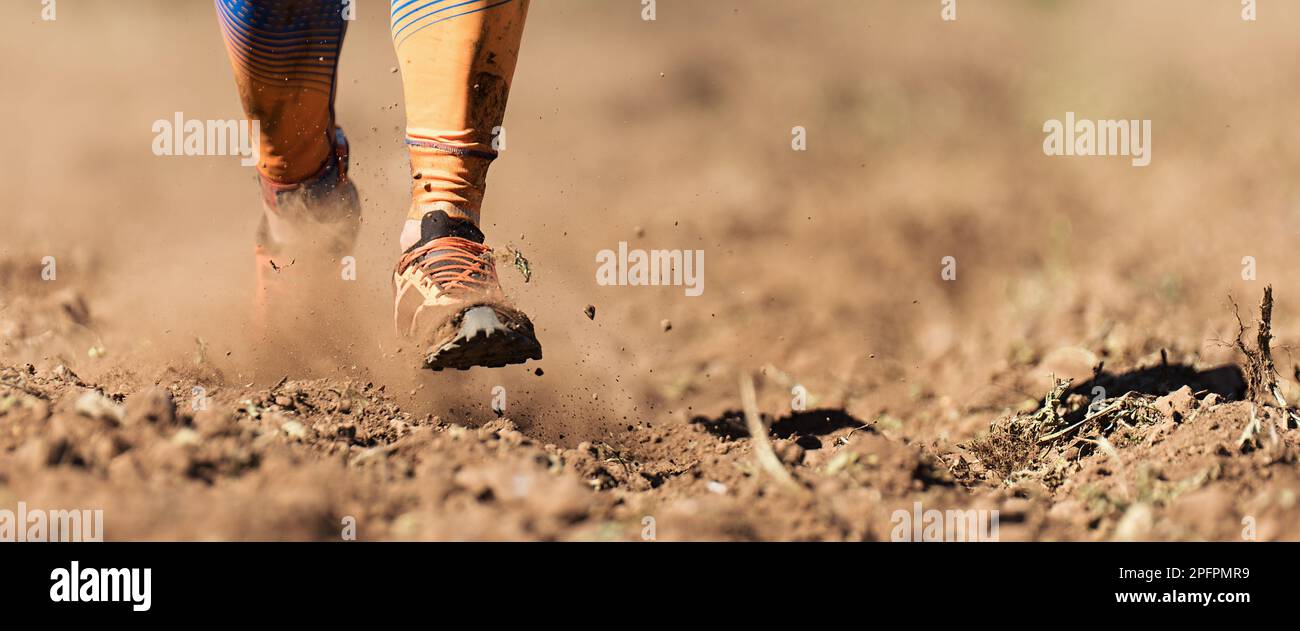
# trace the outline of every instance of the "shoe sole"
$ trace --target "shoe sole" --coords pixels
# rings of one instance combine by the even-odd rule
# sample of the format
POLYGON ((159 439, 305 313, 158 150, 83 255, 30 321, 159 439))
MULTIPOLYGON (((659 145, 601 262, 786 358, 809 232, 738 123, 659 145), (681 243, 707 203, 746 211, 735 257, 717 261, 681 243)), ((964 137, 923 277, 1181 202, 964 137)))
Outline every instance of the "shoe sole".
POLYGON ((474 367, 497 368, 542 358, 541 346, 530 330, 517 330, 506 326, 490 306, 479 306, 468 309, 461 317, 461 325, 454 339, 428 351, 425 358, 425 368, 435 371, 446 369, 467 370, 474 367))

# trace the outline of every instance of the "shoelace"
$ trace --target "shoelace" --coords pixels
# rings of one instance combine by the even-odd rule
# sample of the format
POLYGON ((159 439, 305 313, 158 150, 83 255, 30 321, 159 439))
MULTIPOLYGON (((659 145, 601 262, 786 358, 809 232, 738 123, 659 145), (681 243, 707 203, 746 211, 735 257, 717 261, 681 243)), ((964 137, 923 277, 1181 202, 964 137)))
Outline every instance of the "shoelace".
POLYGON ((495 276, 494 264, 489 256, 483 256, 491 251, 487 246, 470 240, 457 237, 440 237, 400 257, 398 271, 404 271, 413 265, 423 271, 426 279, 430 282, 443 294, 491 289, 495 276))

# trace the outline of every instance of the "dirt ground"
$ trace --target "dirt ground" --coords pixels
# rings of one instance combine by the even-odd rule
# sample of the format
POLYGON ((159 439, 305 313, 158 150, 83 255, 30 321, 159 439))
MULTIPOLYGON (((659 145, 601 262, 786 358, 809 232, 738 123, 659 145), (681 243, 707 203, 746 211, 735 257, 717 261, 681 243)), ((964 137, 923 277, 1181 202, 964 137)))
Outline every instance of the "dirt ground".
POLYGON ((1262 2, 1258 21, 1242 21, 1237 0, 961 1, 956 22, 941 21, 938 3, 903 0, 659 0, 656 21, 642 21, 638 1, 534 1, 506 124, 508 147, 493 169, 483 223, 489 244, 527 256, 531 280, 502 264, 505 288, 533 317, 547 356, 528 365, 451 374, 418 371, 392 333, 390 275, 407 200, 401 93, 382 3, 362 3, 343 52, 337 110, 353 146, 352 174, 365 200, 356 281, 306 296, 288 334, 261 338, 251 329, 252 237, 260 213, 253 173, 232 157, 156 157, 150 150, 155 119, 237 119, 240 111, 211 4, 203 0, 61 1, 55 22, 41 21, 39 1, 0 5, 0 119, 7 121, 0 175, 0 507, 103 508, 108 540, 338 540, 350 517, 360 540, 890 540, 895 510, 999 510, 1001 540, 1300 539, 1300 436, 1288 414, 1247 397, 1234 303, 1249 328, 1266 284, 1274 286, 1273 334, 1281 397, 1300 402, 1300 368, 1290 349, 1300 338, 1300 279, 1290 227, 1300 218, 1300 144, 1290 141, 1300 89, 1300 5, 1262 2), (703 296, 687 297, 680 287, 602 287, 595 282, 596 254, 623 241, 640 248, 703 249, 707 263, 703 296), (1136 169, 1124 158, 1044 156, 1042 123, 1066 116, 1152 120, 1152 164, 1136 169), (769 441, 752 440, 742 415, 741 376, 754 374, 769 441), (794 485, 759 463, 767 441, 794 485), (1090 408, 1112 410, 1055 439, 1044 438, 1085 418, 1090 408), (807 129, 807 151, 791 150, 793 127, 807 129), (808 393, 804 412, 792 411, 795 386, 808 393), (941 279, 945 256, 956 260, 956 280, 941 279), (1072 380, 1055 398, 1053 377, 1072 380))

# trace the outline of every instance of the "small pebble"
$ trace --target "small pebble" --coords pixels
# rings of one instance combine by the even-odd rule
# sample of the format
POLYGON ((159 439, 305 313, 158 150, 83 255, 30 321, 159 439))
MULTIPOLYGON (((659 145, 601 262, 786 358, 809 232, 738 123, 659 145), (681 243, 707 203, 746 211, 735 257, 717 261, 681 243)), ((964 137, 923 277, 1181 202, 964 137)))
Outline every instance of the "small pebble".
POLYGON ((279 427, 285 434, 291 438, 301 440, 306 438, 307 432, 306 427, 300 422, 293 420, 289 420, 279 427))

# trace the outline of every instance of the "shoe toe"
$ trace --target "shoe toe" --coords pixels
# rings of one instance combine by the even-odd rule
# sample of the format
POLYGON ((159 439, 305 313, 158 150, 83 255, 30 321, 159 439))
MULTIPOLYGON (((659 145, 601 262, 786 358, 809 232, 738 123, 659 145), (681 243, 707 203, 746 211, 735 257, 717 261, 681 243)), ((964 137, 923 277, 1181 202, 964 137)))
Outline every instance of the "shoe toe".
POLYGON ((468 309, 461 315, 459 328, 452 340, 430 346, 425 357, 425 367, 437 371, 447 368, 464 370, 475 366, 494 367, 523 363, 530 359, 540 360, 542 356, 540 345, 534 336, 531 324, 523 314, 515 313, 504 314, 489 305, 478 305, 468 309))

